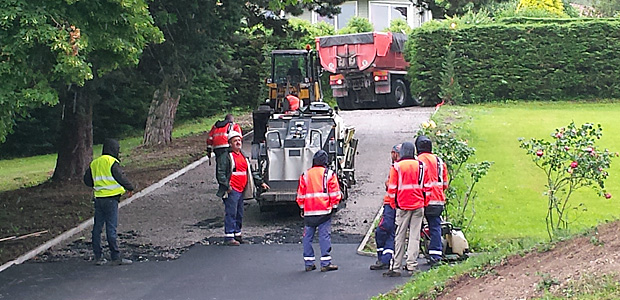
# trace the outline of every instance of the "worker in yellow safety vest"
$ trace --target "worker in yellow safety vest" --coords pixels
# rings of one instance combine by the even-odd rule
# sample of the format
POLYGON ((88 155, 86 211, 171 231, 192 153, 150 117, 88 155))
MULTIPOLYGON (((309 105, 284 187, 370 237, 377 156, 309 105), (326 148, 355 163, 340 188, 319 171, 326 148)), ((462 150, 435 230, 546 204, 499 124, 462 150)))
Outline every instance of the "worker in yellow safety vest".
POLYGON ((95 210, 94 223, 92 234, 92 241, 95 265, 104 265, 108 261, 102 256, 101 237, 102 230, 104 223, 106 226, 106 235, 110 251, 111 264, 116 265, 132 264, 131 260, 121 258, 118 245, 117 237, 118 215, 118 204, 122 195, 127 191, 131 198, 134 187, 125 175, 120 165, 119 157, 120 145, 115 139, 105 139, 103 146, 102 155, 98 158, 92 161, 83 178, 86 185, 94 188, 94 206, 95 210))

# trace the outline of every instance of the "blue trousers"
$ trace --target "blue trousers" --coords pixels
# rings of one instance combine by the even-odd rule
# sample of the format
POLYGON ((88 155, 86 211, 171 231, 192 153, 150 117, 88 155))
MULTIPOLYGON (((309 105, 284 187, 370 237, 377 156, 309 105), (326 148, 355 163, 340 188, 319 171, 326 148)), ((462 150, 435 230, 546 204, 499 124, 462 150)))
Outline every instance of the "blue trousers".
POLYGON ((395 224, 396 210, 391 207, 390 205, 386 204, 383 209, 383 214, 381 219, 377 227, 376 226, 375 238, 377 250, 377 256, 378 260, 385 264, 389 264, 394 252, 395 224))
POLYGON ((102 232, 104 223, 106 227, 106 234, 108 245, 109 246, 111 259, 115 260, 119 259, 119 249, 117 239, 118 211, 118 203, 120 198, 120 194, 118 197, 95 198, 94 203, 95 210, 94 223, 92 234, 92 243, 94 256, 95 260, 102 258, 101 234, 102 232))
POLYGON ((244 202, 242 198, 242 193, 233 190, 228 194, 228 198, 222 198, 225 205, 225 217, 224 222, 225 240, 232 240, 236 236, 240 236, 241 234, 242 223, 243 215, 243 206, 244 202))
POLYGON ((442 258, 442 243, 441 236, 442 232, 441 225, 441 216, 428 216, 427 214, 426 218, 428 222, 429 227, 430 237, 429 253, 432 259, 438 260, 442 258))
POLYGON ((306 224, 304 227, 303 240, 302 238, 303 248, 303 254, 305 266, 310 266, 314 265, 315 261, 314 250, 312 246, 312 242, 316 230, 318 227, 318 234, 319 242, 321 253, 321 266, 328 266, 331 262, 331 217, 326 221, 322 223, 317 226, 310 226, 306 224))

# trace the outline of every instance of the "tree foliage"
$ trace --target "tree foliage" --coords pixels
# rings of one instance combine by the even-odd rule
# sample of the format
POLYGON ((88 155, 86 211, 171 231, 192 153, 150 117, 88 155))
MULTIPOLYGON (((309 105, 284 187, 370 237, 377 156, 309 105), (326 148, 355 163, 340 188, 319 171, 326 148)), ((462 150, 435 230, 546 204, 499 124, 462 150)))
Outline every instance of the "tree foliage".
POLYGON ((563 2, 560 0, 520 0, 517 7, 517 11, 544 11, 548 12, 552 15, 559 16, 565 16, 563 2))
POLYGON ((347 34, 358 33, 371 32, 375 29, 374 28, 372 24, 367 18, 359 17, 352 17, 347 23, 347 25, 339 30, 337 34, 347 34))
POLYGON ((0 113, 0 140, 4 141, 7 133, 11 130, 16 116, 26 116, 31 109, 43 105, 52 105, 58 102, 58 90, 64 86, 73 84, 81 86, 98 75, 104 74, 121 66, 137 64, 143 48, 149 42, 162 40, 161 32, 154 27, 145 2, 139 0, 130 2, 122 1, 28 0, 11 0, 0 3, 0 14, 4 16, 0 21, 0 41, 2 49, 0 68, 0 98, 2 102, 0 113))

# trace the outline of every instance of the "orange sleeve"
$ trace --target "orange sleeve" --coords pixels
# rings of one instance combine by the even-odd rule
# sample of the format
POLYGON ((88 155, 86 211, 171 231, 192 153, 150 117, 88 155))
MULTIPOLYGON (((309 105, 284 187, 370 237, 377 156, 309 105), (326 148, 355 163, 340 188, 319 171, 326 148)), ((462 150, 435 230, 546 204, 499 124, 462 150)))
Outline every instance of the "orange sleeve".
POLYGON ((306 183, 304 179, 305 172, 300 177, 298 186, 297 195, 296 201, 299 207, 303 209, 304 207, 305 198, 306 190, 306 183))
POLYGON ((330 201, 330 205, 333 207, 337 206, 342 199, 342 194, 339 185, 337 177, 333 172, 332 175, 328 183, 328 193, 330 201))
POLYGON ((208 134, 207 143, 208 146, 212 146, 214 137, 213 137, 215 126, 214 124, 210 130, 208 134))

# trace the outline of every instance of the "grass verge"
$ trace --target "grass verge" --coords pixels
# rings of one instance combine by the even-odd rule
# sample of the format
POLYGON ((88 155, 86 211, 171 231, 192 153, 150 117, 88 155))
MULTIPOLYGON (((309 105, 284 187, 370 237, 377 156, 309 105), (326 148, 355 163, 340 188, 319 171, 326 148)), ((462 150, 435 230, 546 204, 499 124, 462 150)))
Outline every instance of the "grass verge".
MULTIPOLYGON (((0 160, 0 192, 35 186, 44 182, 52 176, 55 166, 57 157, 56 153, 37 156, 4 160, 0 160)), ((210 129, 214 122, 219 119, 223 119, 224 114, 187 121, 176 125, 173 134, 173 138, 181 137, 199 134, 210 129)), ((142 137, 137 136, 121 139, 121 156, 125 153, 129 153, 142 144, 142 137)), ((94 157, 100 156, 102 145, 93 145, 94 157)), ((247 115, 248 111, 238 110, 233 113, 236 115, 247 115)), ((244 128, 250 129, 251 123, 244 128)), ((169 164, 169 162, 163 162, 163 164, 169 164)))

